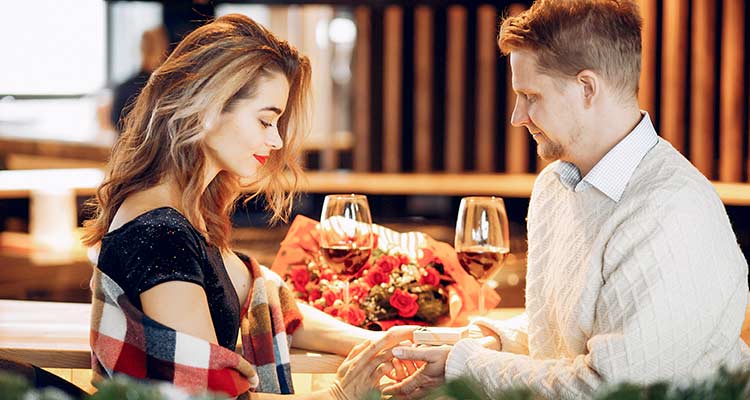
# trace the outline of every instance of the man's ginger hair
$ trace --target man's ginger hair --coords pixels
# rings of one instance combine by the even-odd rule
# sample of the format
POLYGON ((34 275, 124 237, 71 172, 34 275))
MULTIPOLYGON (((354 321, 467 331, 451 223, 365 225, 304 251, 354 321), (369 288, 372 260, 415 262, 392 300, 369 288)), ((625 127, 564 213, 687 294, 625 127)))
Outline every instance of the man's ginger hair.
POLYGON ((538 67, 544 73, 572 78, 582 71, 587 69, 599 74, 625 97, 637 96, 641 62, 641 33, 642 21, 637 4, 630 0, 537 0, 529 9, 516 16, 505 18, 501 25, 498 43, 502 52, 506 55, 515 50, 528 50, 536 55, 538 67))

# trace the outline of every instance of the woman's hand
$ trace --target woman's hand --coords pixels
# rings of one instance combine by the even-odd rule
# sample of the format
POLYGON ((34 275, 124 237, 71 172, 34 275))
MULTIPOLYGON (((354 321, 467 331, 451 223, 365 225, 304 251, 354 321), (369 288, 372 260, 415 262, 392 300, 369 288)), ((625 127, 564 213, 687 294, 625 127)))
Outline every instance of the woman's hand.
MULTIPOLYGON (((385 375, 392 380, 399 382, 414 374, 424 363, 423 361, 405 360, 393 358, 390 364, 390 369, 387 363, 386 366, 387 370, 385 375)), ((410 341, 407 341, 399 343, 398 347, 409 346, 416 346, 410 341)))
POLYGON ((337 371, 337 381, 329 392, 332 397, 338 400, 352 400, 361 398, 369 391, 377 387, 381 378, 392 369, 390 362, 393 358, 390 349, 407 340, 412 340, 415 326, 400 326, 392 328, 383 335, 381 339, 373 342, 368 340, 354 347, 337 371))
POLYGON ((443 383, 445 379, 445 365, 452 346, 443 345, 441 346, 424 346, 416 348, 400 347, 394 350, 393 355, 403 360, 417 360, 425 362, 416 372, 400 382, 389 385, 383 388, 384 394, 397 396, 399 398, 412 399, 422 397, 432 389, 443 383))

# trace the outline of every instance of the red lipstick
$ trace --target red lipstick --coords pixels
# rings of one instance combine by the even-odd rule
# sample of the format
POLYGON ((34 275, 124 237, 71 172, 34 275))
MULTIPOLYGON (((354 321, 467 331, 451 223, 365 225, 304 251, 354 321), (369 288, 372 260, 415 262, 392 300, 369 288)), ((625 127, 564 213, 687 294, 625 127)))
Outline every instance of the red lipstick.
POLYGON ((256 155, 254 153, 253 157, 262 165, 264 165, 268 159, 269 157, 270 156, 266 156, 256 155))

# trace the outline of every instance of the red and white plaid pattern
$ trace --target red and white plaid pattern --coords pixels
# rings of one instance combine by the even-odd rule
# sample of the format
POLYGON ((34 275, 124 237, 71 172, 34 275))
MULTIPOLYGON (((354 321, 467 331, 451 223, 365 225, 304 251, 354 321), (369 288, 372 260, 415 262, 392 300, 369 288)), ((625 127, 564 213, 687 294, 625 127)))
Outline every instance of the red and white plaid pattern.
POLYGON ((94 274, 90 342, 92 349, 92 368, 95 381, 121 373, 137 378, 168 381, 193 393, 209 390, 237 396, 250 390, 277 393, 292 393, 288 340, 285 339, 300 325, 301 315, 295 303, 279 300, 292 298, 288 290, 276 275, 266 280, 260 266, 252 259, 241 257, 250 270, 254 285, 243 310, 242 332, 244 356, 220 346, 170 328, 148 317, 130 303, 123 290, 108 276, 96 268, 94 274), (283 324, 272 324, 271 316, 278 316, 283 324), (269 373, 270 365, 274 366, 275 374, 269 373), (258 370, 258 378, 253 375, 253 369, 258 370))

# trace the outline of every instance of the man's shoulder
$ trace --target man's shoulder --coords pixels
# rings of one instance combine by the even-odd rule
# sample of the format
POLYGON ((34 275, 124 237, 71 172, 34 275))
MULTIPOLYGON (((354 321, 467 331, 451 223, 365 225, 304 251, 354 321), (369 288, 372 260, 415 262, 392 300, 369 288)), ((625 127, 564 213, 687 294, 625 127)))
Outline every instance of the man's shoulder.
POLYGON ((668 206, 666 205, 688 201, 699 203, 710 203, 721 204, 718 195, 710 181, 699 171, 680 153, 666 141, 660 139, 657 145, 644 158, 632 176, 622 200, 627 201, 646 202, 653 205, 668 206))
POLYGON ((536 191, 555 182, 559 182, 558 175, 555 173, 559 167, 561 161, 557 160, 557 161, 552 162, 539 172, 535 180, 534 184, 533 191, 536 191))

